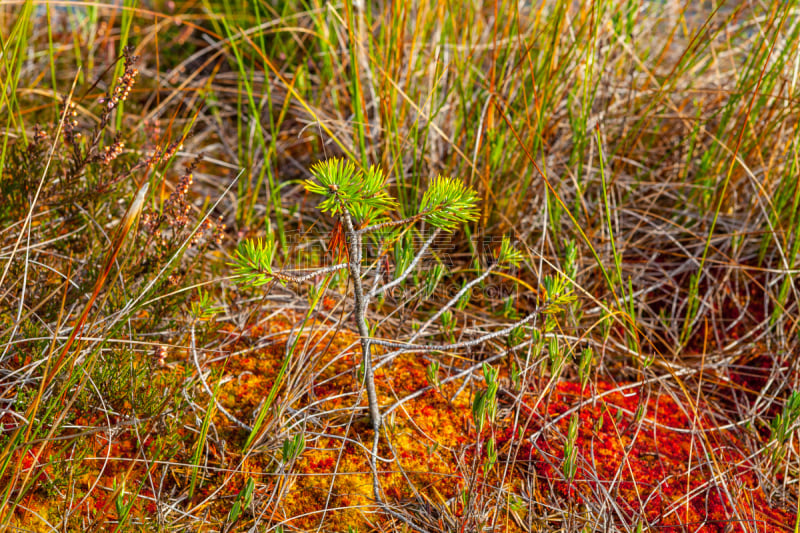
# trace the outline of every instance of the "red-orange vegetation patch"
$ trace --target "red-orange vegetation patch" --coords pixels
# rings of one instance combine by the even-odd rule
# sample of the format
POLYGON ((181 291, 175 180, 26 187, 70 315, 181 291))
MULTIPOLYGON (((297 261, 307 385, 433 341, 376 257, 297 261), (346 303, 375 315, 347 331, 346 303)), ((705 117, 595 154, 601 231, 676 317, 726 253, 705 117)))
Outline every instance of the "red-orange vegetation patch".
MULTIPOLYGON (((126 401, 120 406, 126 413, 101 413, 88 407, 73 408, 62 430, 46 443, 19 448, 11 453, 8 466, 0 480, 0 486, 11 487, 11 501, 19 505, 10 505, 0 512, 0 519, 12 526, 32 530, 51 530, 54 525, 71 530, 83 530, 93 524, 104 524, 118 519, 117 502, 130 507, 127 512, 131 520, 149 520, 156 515, 155 495, 147 486, 148 474, 158 479, 160 472, 159 459, 169 459, 161 448, 162 436, 155 432, 148 432, 148 425, 140 425, 137 431, 129 422, 133 415, 130 403, 126 401), (113 487, 125 483, 125 492, 117 498, 112 497, 113 487), (14 509, 7 515, 2 513, 14 509)), ((168 374, 183 375, 183 370, 179 364, 159 370, 152 378, 153 387, 160 386, 169 381, 168 374)), ((16 421, 4 419, 0 425, 4 435, 12 434, 17 427, 16 421)))
MULTIPOLYGON (((456 458, 465 446, 476 438, 467 424, 469 409, 468 400, 465 394, 459 396, 451 405, 438 392, 430 391, 408 402, 386 418, 392 448, 383 440, 379 448, 379 456, 395 460, 378 464, 380 484, 389 502, 402 504, 415 500, 415 492, 435 501, 452 498, 464 487, 463 470, 456 458)), ((337 510, 327 512, 325 527, 334 530, 346 530, 347 525, 368 527, 368 520, 376 520, 372 489, 372 476, 368 458, 372 433, 365 420, 359 418, 348 427, 347 420, 329 426, 325 431, 331 438, 320 439, 304 454, 295 471, 298 475, 291 490, 281 505, 285 517, 307 515, 290 523, 301 529, 318 527, 322 515, 320 511, 326 507, 337 510)), ((415 356, 403 356, 396 359, 391 367, 383 367, 376 374, 380 404, 385 407, 427 385, 424 372, 424 358, 415 356)), ((347 382, 339 383, 341 390, 357 390, 351 376, 347 374, 347 382)), ((363 397, 360 405, 366 405, 363 397)))
MULTIPOLYGON (((309 338, 301 336, 300 343, 327 348, 305 364, 291 368, 295 375, 307 373, 308 392, 293 409, 302 409, 313 402, 314 424, 309 426, 306 449, 294 466, 291 473, 277 484, 283 495, 267 515, 274 521, 284 521, 301 530, 313 529, 323 523, 325 530, 347 530, 348 526, 367 528, 377 517, 373 498, 372 475, 369 459, 372 442, 372 430, 366 415, 367 400, 357 376, 360 359, 358 337, 349 331, 320 330, 309 338)), ((387 498, 400 503, 412 500, 416 491, 438 500, 455 496, 464 485, 461 465, 454 459, 467 444, 475 440, 474 431, 470 432, 468 394, 461 394, 451 404, 438 392, 431 390, 406 402, 386 419, 391 439, 391 448, 383 438, 378 455, 392 460, 378 464, 380 482, 387 498)), ((220 403, 248 420, 272 386, 285 351, 285 344, 278 342, 275 346, 225 363, 225 372, 240 376, 222 387, 220 403)), ((397 401, 428 386, 425 370, 427 361, 420 355, 403 355, 375 372, 379 401, 384 409, 397 401)), ((258 456, 247 461, 251 471, 268 467, 258 456)), ((222 416, 215 416, 216 425, 231 427, 222 416)), ((279 402, 285 391, 280 389, 279 402)))
MULTIPOLYGON (((464 491, 492 493, 499 486, 506 492, 482 508, 497 531, 522 531, 521 523, 535 520, 538 506, 580 509, 584 503, 634 525, 637 517, 656 531, 727 531, 732 520, 759 520, 758 531, 783 531, 795 519, 791 513, 770 505, 760 486, 744 447, 731 430, 719 430, 704 405, 694 406, 692 400, 627 383, 598 382, 583 390, 575 383, 559 382, 538 401, 532 392, 520 395, 524 405, 515 425, 513 412, 486 428, 482 441, 494 434, 499 462, 485 470, 485 448, 477 455, 479 439, 472 420, 470 388, 459 392, 460 382, 446 383, 440 392, 429 388, 425 370, 429 360, 424 354, 405 354, 380 367, 375 374, 381 410, 396 406, 385 418, 386 432, 379 445, 379 479, 387 502, 397 508, 426 506, 453 523, 473 511, 475 496, 467 508, 462 504, 464 491), (576 475, 568 482, 562 471, 565 438, 573 411, 578 417, 576 475)), ((213 417, 213 437, 197 443, 197 414, 188 414, 173 464, 184 464, 162 476, 154 470, 148 472, 172 485, 161 489, 176 494, 188 494, 192 452, 202 445, 203 459, 194 496, 183 500, 189 513, 204 512, 210 529, 219 529, 248 478, 256 479, 255 500, 262 523, 284 522, 288 530, 346 531, 349 525, 365 532, 394 519, 380 512, 373 501, 370 456, 372 433, 358 371, 361 359, 357 334, 307 323, 276 397, 276 409, 269 410, 264 426, 282 431, 275 439, 303 432, 307 447, 290 467, 282 463, 279 441, 245 458, 240 451, 248 434, 217 409, 213 417)), ((230 413, 250 425, 272 387, 285 358, 290 320, 279 318, 241 332, 228 327, 227 358, 215 358, 209 384, 218 390, 218 402, 230 413)), ((128 474, 127 487, 141 487, 132 515, 145 522, 156 520, 155 496, 147 490, 147 467, 129 468, 131 458, 153 457, 152 442, 137 443, 134 433, 117 433, 112 441, 100 430, 80 441, 88 450, 88 465, 74 481, 80 516, 99 521, 116 517, 109 487, 128 474)), ((13 460, 22 462, 22 472, 48 476, 58 440, 36 462, 30 452, 13 460)), ((48 509, 44 493, 24 504, 44 516, 58 515, 59 509, 48 509)), ((85 415, 73 424, 80 427, 102 427, 103 420, 85 415)), ((203 388, 194 402, 211 407, 203 388)), ((501 391, 502 403, 512 397, 501 391)))
MULTIPOLYGON (((129 490, 120 501, 127 503, 132 502, 130 517, 150 515, 146 499, 153 494, 146 489, 139 492, 137 488, 145 478, 146 468, 140 465, 131 465, 130 459, 135 459, 139 454, 136 436, 126 430, 111 440, 100 432, 81 438, 78 446, 59 448, 58 443, 39 446, 12 454, 10 463, 20 467, 12 469, 19 474, 14 482, 16 487, 30 486, 10 520, 12 524, 34 525, 44 520, 56 525, 70 516, 66 521, 72 528, 78 523, 86 525, 91 522, 103 523, 117 518, 115 503, 110 498, 112 485, 121 484, 124 480, 141 498, 129 490), (77 459, 81 462, 72 471, 69 480, 64 480, 64 464, 74 463, 77 459), (67 491, 71 496, 69 503, 58 496, 67 491)), ((80 417, 76 422, 83 422, 80 417)))
MULTIPOLYGON (((705 407, 653 391, 649 396, 631 383, 600 383, 581 394, 579 384, 560 382, 533 413, 523 411, 521 420, 528 423, 521 437, 508 419, 498 422, 495 431, 501 461, 512 457, 508 450, 515 449, 515 465, 501 482, 505 489, 522 486, 525 477, 535 476, 548 482, 565 501, 601 504, 607 500, 635 522, 637 515, 645 523, 668 531, 684 524, 700 531, 724 531, 733 519, 760 520, 762 530, 779 530, 791 521, 790 513, 771 507, 739 442, 730 431, 720 431, 705 412, 705 407), (580 422, 576 441, 578 466, 573 482, 567 482, 562 472, 564 440, 571 415, 567 411, 584 402, 576 412, 580 422)), ((382 515, 375 515, 369 457, 372 433, 363 409, 351 417, 360 385, 353 370, 361 362, 354 334, 338 332, 328 350, 314 364, 322 370, 314 376, 311 395, 321 411, 331 413, 319 415, 323 437, 309 439, 308 445, 283 487, 285 495, 275 507, 273 517, 300 529, 317 528, 324 515, 324 528, 366 527, 382 515)), ((414 503, 418 497, 431 502, 453 501, 468 484, 464 480, 472 471, 477 439, 471 417, 469 394, 463 393, 448 401, 456 391, 455 383, 441 393, 431 389, 404 403, 386 418, 392 448, 382 441, 378 454, 393 461, 379 464, 381 486, 389 502, 398 505, 414 503)), ((424 355, 406 354, 375 372, 379 401, 383 409, 429 386, 424 372, 428 361, 424 355)), ((484 473, 479 465, 479 476, 487 486, 501 486, 500 468, 484 473)), ((271 381, 268 372, 255 397, 262 398, 271 381)), ((362 393, 357 406, 366 407, 366 395, 362 393)), ((452 516, 457 516, 463 511, 452 505, 452 516)), ((273 356, 284 356, 282 349, 273 356)), ((515 530, 512 522, 505 529, 515 530)))
MULTIPOLYGON (((546 406, 532 417, 517 457, 534 465, 537 474, 549 480, 563 498, 601 504, 609 498, 625 515, 644 517, 643 521, 661 531, 681 531, 688 527, 695 531, 722 532, 731 530, 736 521, 756 522, 760 531, 789 531, 794 518, 790 512, 772 507, 760 487, 752 465, 733 433, 720 430, 702 412, 703 406, 691 407, 693 401, 676 402, 671 395, 663 393, 646 394, 640 387, 625 383, 598 382, 591 393, 574 383, 561 382, 557 385, 546 406), (569 482, 561 471, 564 457, 564 445, 572 413, 577 413, 579 424, 576 440, 577 467, 573 481, 569 482)), ((515 434, 509 427, 499 441, 507 444, 515 434)))

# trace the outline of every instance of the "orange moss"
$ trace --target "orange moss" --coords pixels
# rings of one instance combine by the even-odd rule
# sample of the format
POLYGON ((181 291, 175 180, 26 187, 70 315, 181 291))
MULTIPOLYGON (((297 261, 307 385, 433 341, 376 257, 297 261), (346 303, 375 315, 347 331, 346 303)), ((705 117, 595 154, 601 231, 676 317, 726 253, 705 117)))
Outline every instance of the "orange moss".
MULTIPOLYGON (((515 427, 511 417, 496 421, 483 437, 495 436, 499 462, 484 473, 485 450, 476 458, 478 436, 472 422, 469 392, 456 393, 458 384, 446 384, 441 392, 431 390, 405 402, 385 418, 391 447, 382 438, 378 455, 393 461, 379 463, 381 485, 388 501, 399 506, 427 502, 455 519, 466 514, 460 493, 468 488, 477 502, 483 493, 490 497, 499 485, 522 501, 541 501, 558 497, 575 505, 604 501, 609 495, 622 511, 631 515, 642 513, 660 531, 678 531, 680 524, 692 523, 694 531, 722 532, 733 516, 763 519, 759 531, 779 531, 794 518, 790 513, 770 506, 734 433, 717 430, 700 405, 696 417, 689 403, 655 391, 649 396, 631 384, 599 382, 583 392, 578 384, 560 381, 533 412, 524 408, 515 427), (578 405, 577 472, 571 484, 562 475, 563 450, 571 409, 578 405)), ((203 443, 212 472, 201 480, 190 506, 202 504, 214 529, 224 521, 237 494, 251 475, 257 482, 258 502, 271 502, 262 516, 265 521, 285 521, 297 530, 325 529, 345 532, 349 525, 367 531, 389 519, 373 506, 369 453, 373 433, 366 417, 366 394, 361 394, 356 416, 350 416, 360 388, 354 370, 361 363, 356 334, 319 328, 310 336, 301 336, 300 342, 316 350, 286 374, 311 385, 303 396, 293 396, 292 409, 302 409, 314 402, 314 422, 306 427, 306 448, 287 474, 279 464, 280 444, 243 458, 239 451, 247 434, 217 411, 213 418, 216 434, 229 444, 224 454, 211 442, 203 443)), ((218 399, 226 409, 248 424, 270 389, 285 356, 286 332, 292 327, 288 319, 276 319, 245 331, 223 330, 229 341, 226 349, 241 354, 214 362, 214 383, 222 379, 218 399), (275 343, 251 352, 243 349, 271 335, 275 343)), ((100 521, 115 518, 114 504, 107 489, 128 470, 128 459, 139 457, 140 447, 133 432, 125 432, 111 441, 101 432, 83 440, 95 459, 110 455, 110 462, 89 461, 87 471, 75 482, 89 516, 100 521), (104 489, 86 494, 96 478, 104 489)), ((376 371, 379 402, 384 408, 428 386, 425 371, 428 361, 422 354, 405 354, 376 371)), ((508 500, 491 506, 496 530, 521 531, 510 517, 508 500)), ((137 499, 133 514, 145 520, 157 511, 153 493, 143 491, 137 499)), ((197 433, 186 429, 176 461, 190 463, 197 433)), ((188 490, 190 469, 177 475, 174 468, 169 478, 179 491, 188 490)), ((148 471, 140 466, 133 470, 127 486, 142 486, 148 471)), ((74 422, 79 426, 103 426, 105 420, 84 413, 74 422)), ((36 492, 29 503, 32 510, 47 507, 46 497, 36 492)), ((272 409, 264 423, 283 428, 283 421, 274 420, 280 411, 272 409)), ((523 405, 535 405, 537 395, 532 391, 522 395, 523 405)), ((527 504, 513 512, 522 520, 530 508, 527 504)), ((26 457, 21 458, 26 469, 41 468, 26 457)), ((155 438, 140 443, 149 454, 155 438)), ((279 389, 276 404, 285 401, 286 390, 279 389)), ((187 425, 196 424, 196 418, 187 419, 187 425)))

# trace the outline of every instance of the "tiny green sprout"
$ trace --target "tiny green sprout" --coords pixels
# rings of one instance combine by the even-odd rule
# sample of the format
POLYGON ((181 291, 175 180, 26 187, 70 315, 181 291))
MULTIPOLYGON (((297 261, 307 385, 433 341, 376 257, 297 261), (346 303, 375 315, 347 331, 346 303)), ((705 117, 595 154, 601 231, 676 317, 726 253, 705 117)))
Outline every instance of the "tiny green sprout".
POLYGON ((517 319, 519 316, 514 306, 515 302, 515 298, 509 297, 504 300, 503 317, 511 319, 517 319))
POLYGON ((248 478, 244 488, 239 492, 228 515, 228 522, 232 524, 236 522, 244 509, 245 509, 251 505, 255 486, 255 482, 253 478, 248 478))
POLYGON ((116 491, 119 487, 119 490, 115 499, 115 506, 117 513, 119 519, 122 520, 127 513, 126 506, 124 501, 125 487, 125 481, 123 480, 120 487, 118 485, 115 477, 112 485, 112 489, 116 491))
POLYGON ((545 285, 547 289, 548 297, 555 300, 560 298, 569 292, 568 285, 568 281, 562 275, 557 275, 553 276, 545 276, 545 285))
POLYGON ((569 481, 573 481, 577 468, 577 445, 576 447, 578 426, 579 419, 577 413, 572 414, 568 428, 567 440, 564 447, 564 461, 562 467, 562 471, 564 475, 569 481))
POLYGON ((771 425, 772 429, 772 437, 782 444, 788 439, 790 433, 790 429, 800 416, 800 391, 793 391, 786 403, 783 410, 773 421, 771 425))
POLYGON ((771 433, 770 440, 776 442, 774 451, 773 449, 772 460, 777 465, 782 460, 786 452, 786 445, 792 435, 796 433, 797 429, 796 425, 800 417, 800 391, 793 391, 789 397, 781 413, 777 414, 770 424, 771 433))
POLYGON ((476 431, 480 434, 482 432, 484 424, 486 412, 486 391, 481 390, 477 391, 473 400, 472 409, 472 413, 473 421, 476 427, 476 431))
POLYGON ((512 245, 508 236, 503 236, 500 248, 496 260, 498 265, 509 267, 518 267, 520 263, 524 260, 523 254, 512 245))
POLYGON ((576 298, 569 286, 570 284, 567 279, 559 275, 554 276, 546 275, 543 280, 542 284, 546 292, 546 297, 547 301, 553 304, 552 311, 554 312, 564 305, 573 302, 576 298))
POLYGON ((494 420, 496 413, 496 396, 499 384, 497 380, 499 371, 487 363, 483 363, 483 369, 484 379, 487 387, 486 392, 486 400, 485 411, 490 421, 494 420))
POLYGON ((647 404, 643 402, 640 402, 636 410, 634 417, 634 420, 637 424, 643 420, 646 413, 647 404))
POLYGON ((579 420, 577 413, 573 413, 570 419, 568 430, 568 437, 570 441, 575 442, 577 435, 578 426, 579 420))
POLYGON ((296 459, 302 452, 305 448, 305 440, 302 434, 296 434, 293 438, 285 440, 282 446, 282 458, 284 465, 296 459))
POLYGON ((563 353, 557 337, 554 336, 549 339, 548 346, 548 350, 551 368, 551 374, 556 375, 560 373, 564 359, 563 353))
POLYGON ((425 287, 424 285, 425 296, 429 298, 433 295, 438 285, 445 273, 445 269, 443 265, 437 262, 427 273, 425 280, 425 287))
POLYGON ((507 339, 506 344, 509 348, 517 346, 524 340, 525 332, 524 328, 520 327, 515 327, 510 332, 507 339))
POLYGON ((135 498, 130 498, 127 502, 125 501, 126 487, 126 483, 123 478, 121 485, 118 486, 115 478, 112 487, 115 492, 119 486, 119 491, 117 494, 114 502, 118 517, 119 524, 124 524, 127 520, 130 512, 136 500, 135 498))
POLYGON ((440 318, 443 327, 446 331, 450 331, 454 328, 455 324, 455 319, 452 312, 448 310, 443 312, 440 318))
POLYGON ((414 258, 414 254, 413 241, 409 232, 399 239, 394 251, 395 257, 395 277, 397 278, 407 271, 414 258))
POLYGON ((427 366, 426 370, 426 374, 429 385, 438 391, 440 388, 440 381, 438 375, 440 365, 438 361, 431 361, 431 363, 427 366))
POLYGON ((498 370, 494 368, 485 361, 482 365, 483 375, 484 373, 484 379, 488 387, 489 386, 496 382, 496 379, 498 375, 498 370))
POLYGON ((571 240, 566 243, 564 258, 564 272, 566 277, 573 280, 575 279, 577 272, 577 248, 574 240, 571 240))
POLYGON ((511 370, 510 374, 512 383, 515 390, 521 390, 521 372, 514 359, 511 359, 511 370))
POLYGON ((201 288, 198 291, 198 298, 191 303, 191 314, 197 321, 207 321, 214 317, 221 309, 212 305, 209 293, 201 288))
POLYGON ((457 320, 451 311, 448 309, 441 313, 440 320, 442 325, 443 333, 448 336, 451 342, 455 342, 454 330, 457 324, 457 320))
POLYGON ((548 299, 552 299, 558 296, 558 293, 560 289, 560 285, 558 283, 558 278, 550 275, 546 275, 542 281, 542 285, 545 291, 546 297, 548 299))
POLYGON ((582 351, 578 367, 580 381, 582 390, 585 388, 589 380, 592 367, 593 355, 593 351, 590 346, 582 351))
MULTIPOLYGON (((468 289, 459 297, 455 305, 456 309, 460 310, 464 310, 470 302, 472 295, 471 289, 468 289)), ((466 281, 462 281, 462 290, 466 285, 466 281)))
POLYGON ((541 331, 535 328, 531 333, 531 355, 534 359, 538 359, 542 353, 544 346, 543 337, 541 331))
POLYGON ((600 415, 594 423, 593 428, 594 433, 598 433, 602 430, 604 423, 604 418, 603 414, 600 415))
POLYGON ((493 437, 490 437, 486 442, 486 461, 484 467, 487 472, 497 461, 497 454, 495 442, 493 437))

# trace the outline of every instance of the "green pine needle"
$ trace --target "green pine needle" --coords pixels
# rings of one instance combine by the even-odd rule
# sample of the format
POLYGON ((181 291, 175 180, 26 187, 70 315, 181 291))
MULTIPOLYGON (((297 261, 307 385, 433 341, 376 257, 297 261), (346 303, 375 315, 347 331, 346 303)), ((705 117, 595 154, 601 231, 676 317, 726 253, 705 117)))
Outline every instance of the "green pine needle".
POLYGON ((246 240, 240 243, 235 253, 233 265, 235 274, 241 278, 241 282, 251 285, 255 287, 264 285, 268 283, 273 279, 272 272, 272 262, 275 251, 275 243, 273 238, 269 237, 265 241, 260 238, 257 240, 246 240))
POLYGON ((346 210, 359 221, 365 221, 379 216, 387 210, 398 207, 395 201, 385 190, 386 176, 378 166, 371 166, 365 171, 357 169, 353 163, 340 158, 335 158, 320 162, 311 167, 312 179, 306 180, 304 184, 307 191, 326 196, 319 206, 321 211, 336 215, 346 210))
POLYGON ((433 226, 449 232, 454 230, 459 224, 478 219, 477 196, 474 190, 468 187, 462 182, 453 178, 438 176, 433 181, 422 197, 421 211, 433 226))

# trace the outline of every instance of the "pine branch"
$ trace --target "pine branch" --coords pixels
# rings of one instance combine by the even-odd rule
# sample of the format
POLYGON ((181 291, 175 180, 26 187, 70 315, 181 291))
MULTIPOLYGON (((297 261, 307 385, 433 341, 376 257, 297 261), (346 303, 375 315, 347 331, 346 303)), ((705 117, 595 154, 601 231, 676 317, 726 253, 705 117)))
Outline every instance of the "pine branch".
POLYGON ((369 299, 392 288, 403 282, 414 270, 416 266, 425 254, 432 243, 441 230, 436 229, 426 241, 415 256, 413 260, 401 275, 401 276, 390 282, 382 286, 372 290, 367 296, 369 299))
POLYGON ((273 239, 269 238, 265 241, 259 238, 256 242, 251 240, 242 242, 237 250, 232 264, 235 268, 235 274, 249 284, 255 287, 267 284, 274 278, 286 282, 301 283, 318 276, 348 268, 348 262, 319 268, 305 274, 274 271, 271 264, 274 256, 275 246, 273 239))
POLYGON ((290 274, 283 272, 273 272, 269 275, 281 280, 296 283, 301 283, 322 275, 348 268, 349 264, 347 263, 342 263, 333 265, 316 269, 308 273, 302 275, 298 275, 294 272, 290 274))
POLYGON ((546 304, 537 308, 524 318, 503 329, 490 333, 469 341, 448 344, 434 345, 393 342, 375 338, 371 338, 371 344, 403 350, 411 349, 416 350, 439 351, 445 352, 475 346, 501 336, 506 335, 515 329, 528 323, 540 315, 552 305, 546 304))
POLYGON ((460 224, 478 219, 477 196, 474 190, 468 187, 461 181, 449 177, 437 176, 424 194, 420 207, 420 211, 426 213, 426 220, 436 227, 446 231, 451 232, 460 224))
POLYGON ((388 221, 368 226, 357 230, 357 234, 363 234, 391 227, 413 223, 425 217, 427 213, 422 213, 397 221, 388 221))

